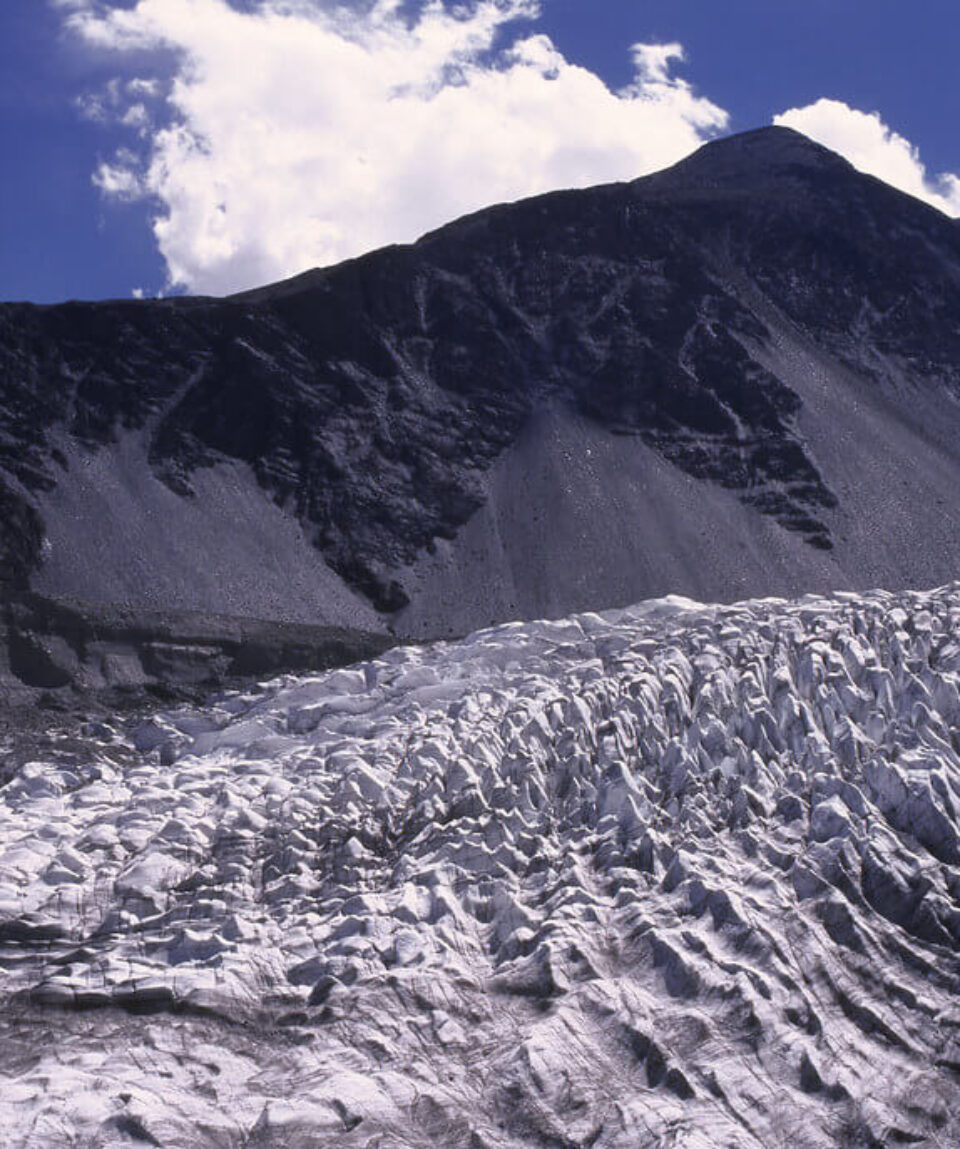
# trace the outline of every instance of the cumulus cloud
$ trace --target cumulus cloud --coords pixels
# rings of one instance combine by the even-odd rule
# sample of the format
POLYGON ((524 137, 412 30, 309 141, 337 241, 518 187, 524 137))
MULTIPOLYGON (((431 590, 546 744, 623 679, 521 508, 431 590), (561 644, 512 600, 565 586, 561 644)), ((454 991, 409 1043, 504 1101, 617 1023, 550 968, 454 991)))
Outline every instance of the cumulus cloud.
POLYGON ((952 216, 960 216, 960 177, 950 173, 932 177, 928 174, 916 147, 889 127, 877 112, 865 113, 837 100, 823 98, 808 106, 790 109, 774 118, 774 123, 793 128, 843 156, 859 170, 872 175, 952 216))
POLYGON ((159 206, 153 229, 172 285, 217 294, 262 283, 418 235, 472 209, 556 188, 633 178, 678 160, 727 125, 727 114, 673 72, 683 55, 679 44, 633 46, 634 78, 623 90, 612 91, 599 76, 565 58, 550 40, 530 27, 539 10, 536 0, 475 0, 454 6, 430 0, 413 12, 399 0, 370 0, 361 8, 317 0, 138 0, 61 0, 67 24, 87 43, 135 60, 140 79, 115 89, 129 99, 116 113, 144 137, 101 166, 94 178, 107 196, 144 196, 159 206), (175 61, 172 83, 155 84, 141 63, 160 51, 175 61))

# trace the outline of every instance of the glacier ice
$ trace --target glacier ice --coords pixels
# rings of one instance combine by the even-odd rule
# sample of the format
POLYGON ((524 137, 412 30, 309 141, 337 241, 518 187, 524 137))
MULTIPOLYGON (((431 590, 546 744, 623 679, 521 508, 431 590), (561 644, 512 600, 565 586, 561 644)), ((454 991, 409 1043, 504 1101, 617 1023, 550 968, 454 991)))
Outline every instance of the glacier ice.
POLYGON ((131 722, 89 723, 69 751, 26 762, 0 790, 0 1124, 8 1145, 381 1146, 539 1147, 948 1145, 960 1143, 960 583, 929 592, 849 594, 712 607, 674 598, 558 621, 503 625, 457 642, 394 649, 375 661, 308 677, 287 677, 131 722))

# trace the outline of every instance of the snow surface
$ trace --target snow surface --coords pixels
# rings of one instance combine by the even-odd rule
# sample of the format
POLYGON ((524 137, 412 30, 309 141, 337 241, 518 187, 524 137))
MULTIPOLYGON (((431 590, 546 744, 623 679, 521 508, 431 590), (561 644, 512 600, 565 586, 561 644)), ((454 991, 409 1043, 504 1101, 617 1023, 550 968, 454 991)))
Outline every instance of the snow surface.
POLYGON ((7 1146, 311 1146, 636 1147, 956 1145, 960 1140, 960 818, 960 583, 927 593, 876 593, 710 607, 674 597, 611 613, 497 627, 457 643, 395 649, 376 661, 311 677, 287 678, 132 724, 91 724, 60 753, 29 763, 0 790, 0 1121, 7 1146))

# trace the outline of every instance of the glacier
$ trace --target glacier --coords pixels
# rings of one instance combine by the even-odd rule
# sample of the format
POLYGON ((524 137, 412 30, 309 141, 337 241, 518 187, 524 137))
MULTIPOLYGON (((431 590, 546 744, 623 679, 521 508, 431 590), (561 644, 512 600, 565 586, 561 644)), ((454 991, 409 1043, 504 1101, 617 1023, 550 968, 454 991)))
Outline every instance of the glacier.
POLYGON ((191 704, 66 727, 39 755, 0 769, 0 1139, 9 1146, 380 1147, 681 1147, 949 1146, 960 1142, 960 583, 925 592, 843 593, 712 606, 672 597, 606 613, 499 626, 456 641, 395 648, 373 660, 320 674, 282 677, 191 704))

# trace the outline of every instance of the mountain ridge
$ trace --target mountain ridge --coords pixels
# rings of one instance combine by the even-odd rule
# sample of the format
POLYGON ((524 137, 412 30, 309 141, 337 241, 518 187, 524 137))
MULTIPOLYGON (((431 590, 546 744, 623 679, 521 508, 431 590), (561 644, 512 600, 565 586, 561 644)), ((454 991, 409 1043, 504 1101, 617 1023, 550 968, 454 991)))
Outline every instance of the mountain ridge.
POLYGON ((558 193, 474 213, 418 240, 229 298, 0 307, 0 394, 8 440, 0 446, 0 517, 7 585, 56 596, 263 617, 277 614, 337 626, 345 610, 403 634, 443 636, 508 618, 616 605, 675 590, 711 600, 854 585, 924 585, 950 578, 960 560, 955 530, 960 459, 951 445, 960 428, 960 233, 948 218, 867 176, 788 128, 773 128, 713 142, 671 169, 632 182, 558 193), (197 540, 260 537, 304 576, 283 607, 282 579, 235 556, 224 588, 191 589, 171 565, 178 521, 196 522, 197 540), (890 540, 874 489, 855 478, 858 442, 871 444, 858 469, 889 492, 890 540), (721 543, 697 559, 698 502, 721 543), (146 559, 135 569, 117 552, 128 533, 138 537, 146 559), (507 503, 537 489, 539 501, 520 522, 507 503), (611 505, 624 508, 608 538, 593 524, 611 505), (590 500, 562 490, 565 465, 590 500), (578 550, 564 574, 557 539, 578 550), (474 562, 477 588, 456 605, 474 562), (923 561, 916 550, 929 529, 935 542, 923 561), (736 546, 754 557, 737 567, 736 546), (939 499, 943 523, 930 526, 939 499), (648 536, 657 553, 640 556, 648 536))

